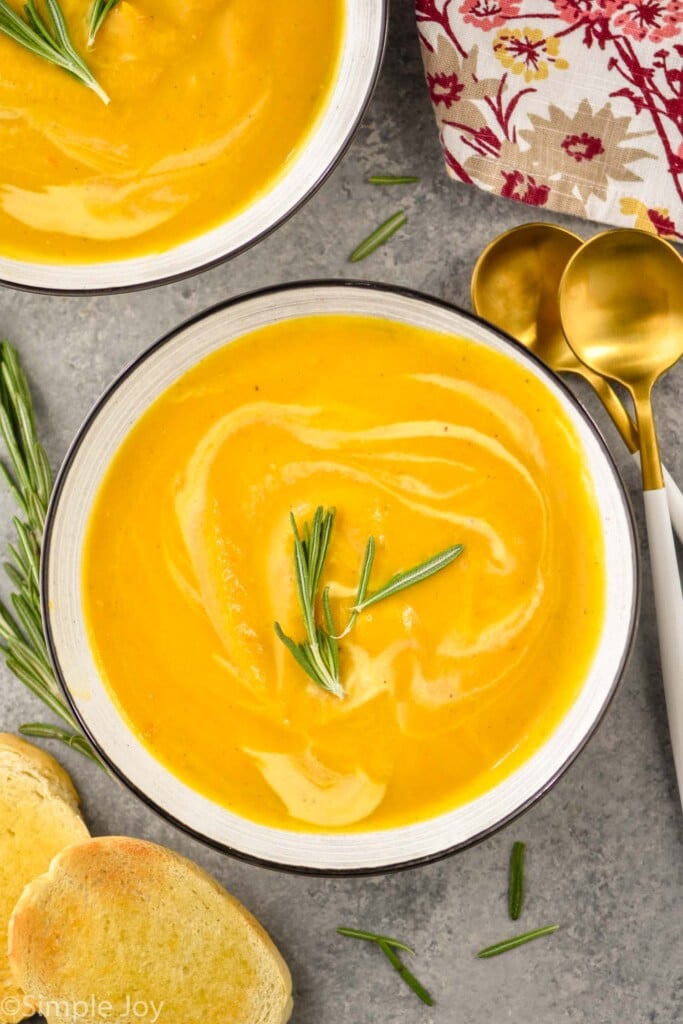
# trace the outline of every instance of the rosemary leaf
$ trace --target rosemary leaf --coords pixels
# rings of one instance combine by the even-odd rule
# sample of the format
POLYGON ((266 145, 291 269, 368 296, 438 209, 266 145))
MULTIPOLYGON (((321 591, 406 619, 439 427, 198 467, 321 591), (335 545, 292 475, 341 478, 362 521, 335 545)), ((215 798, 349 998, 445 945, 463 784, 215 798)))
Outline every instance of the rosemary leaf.
POLYGON ((19 660, 14 658, 12 654, 6 654, 6 663, 9 670, 37 697, 56 715, 71 727, 75 729, 76 725, 75 721, 60 699, 55 696, 48 690, 39 684, 31 671, 26 669, 25 665, 19 660))
POLYGON ((282 641, 303 670, 317 683, 319 682, 303 652, 303 645, 296 644, 291 638, 284 633, 279 623, 277 621, 274 626, 276 634, 281 641, 282 641))
POLYGON ((379 247, 384 244, 402 227, 408 222, 404 210, 399 210, 385 221, 362 242, 358 245, 349 258, 351 262, 358 262, 369 256, 379 247))
POLYGON ((512 920, 517 920, 521 914, 524 898, 525 881, 524 872, 525 844, 521 842, 514 842, 510 856, 509 869, 508 904, 509 915, 512 920))
POLYGON ((13 616, 0 600, 0 644, 3 640, 6 644, 12 640, 22 640, 22 635, 18 625, 15 621, 13 616))
POLYGON ((68 731, 60 727, 43 723, 27 723, 19 726, 19 732, 25 736, 56 740, 77 751, 89 758, 101 767, 105 767, 84 737, 78 733, 68 731))
POLYGON ((464 547, 460 544, 448 548, 411 569, 396 574, 380 589, 354 605, 353 610, 359 613, 378 602, 428 578, 449 565, 462 554, 464 547))
POLYGON ((376 943, 402 979, 426 1005, 433 1006, 433 999, 424 987, 402 961, 396 952, 397 949, 412 955, 414 951, 404 943, 390 937, 354 928, 339 927, 336 932, 343 936, 376 943))
POLYGON ((110 100, 84 61, 75 50, 58 0, 44 0, 48 18, 44 19, 35 4, 35 0, 27 0, 24 6, 25 19, 14 11, 5 0, 0 0, 0 33, 6 36, 34 55, 66 71, 98 95, 105 104, 109 104, 110 100))
MULTIPOLYGON (((13 584, 18 590, 22 590, 25 585, 27 578, 19 567, 19 570, 14 563, 8 562, 4 562, 3 568, 13 584)), ((16 562, 19 562, 19 555, 15 548, 10 543, 8 547, 16 562)))
POLYGON ((424 987, 412 973, 389 945, 384 941, 380 940, 378 944, 382 951, 403 980, 409 986, 422 1002, 429 1006, 433 1006, 433 999, 424 987))
POLYGON ((50 668, 41 622, 36 620, 35 609, 23 595, 12 594, 11 599, 16 615, 36 657, 42 662, 45 669, 49 672, 50 668))
POLYGON ((29 585, 38 591, 40 586, 39 575, 39 553, 35 538, 28 525, 24 523, 16 517, 12 517, 19 545, 20 558, 17 558, 17 563, 25 568, 29 585))
POLYGON ((11 543, 8 543, 8 548, 13 560, 8 566, 11 566, 12 571, 16 573, 16 579, 19 581, 16 586, 24 586, 24 578, 32 579, 29 565, 24 559, 20 549, 11 543))
POLYGON ((386 186, 410 184, 414 184, 419 183, 420 178, 416 176, 406 175, 399 176, 385 175, 372 175, 367 180, 369 184, 380 186, 386 186))
MULTIPOLYGON (((50 664, 42 624, 40 605, 39 568, 42 534, 52 483, 52 477, 47 457, 38 440, 30 391, 16 352, 7 341, 0 342, 0 427, 12 468, 0 463, 1 471, 22 514, 13 518, 17 542, 8 546, 13 561, 5 563, 4 567, 14 588, 11 598, 12 611, 0 601, 0 649, 4 654, 7 668, 68 727, 68 731, 57 725, 34 723, 20 727, 24 734, 57 740, 67 744, 104 768, 88 741, 80 733, 76 722, 62 695, 50 664)), ((27 23, 17 18, 26 32, 35 31, 41 39, 47 31, 32 1, 26 8, 27 23)), ((55 20, 55 0, 46 0, 48 12, 55 20)), ((6 4, 0 0, 0 32, 2 28, 6 4)), ((55 31, 66 32, 57 21, 55 31)))
POLYGON ((477 953, 477 958, 488 958, 499 955, 503 953, 532 941, 540 937, 551 934, 558 930, 559 925, 548 925, 499 942, 485 948, 477 953))
POLYGON ((326 632, 320 631, 326 639, 333 666, 333 673, 337 679, 339 676, 339 654, 337 638, 334 634, 334 624, 331 611, 329 593, 329 587, 325 587, 323 591, 322 600, 326 632))
MULTIPOLYGON (((13 499, 24 516, 28 516, 28 508, 21 493, 18 488, 16 482, 12 476, 4 463, 0 461, 0 475, 2 475, 13 499)), ((0 408, 0 418, 2 411, 0 408)))
POLYGON ((94 0, 91 11, 91 16, 89 26, 88 46, 92 47, 98 32, 109 13, 118 2, 118 0, 94 0))
POLYGON ((29 673, 34 679, 36 684, 43 692, 48 693, 61 702, 61 695, 51 670, 44 663, 40 655, 31 648, 28 641, 23 638, 9 641, 6 652, 8 664, 10 660, 23 668, 24 672, 29 673))
POLYGON ((355 605, 348 622, 343 632, 335 637, 336 640, 342 639, 351 631, 360 612, 355 610, 365 599, 369 583, 369 579, 374 559, 375 549, 375 538, 371 536, 368 540, 365 551, 361 568, 360 578, 356 596, 355 605))
POLYGON ((336 930, 339 935, 377 943, 382 942, 391 947, 408 953, 414 956, 414 950, 410 947, 400 941, 384 935, 374 933, 359 929, 344 927, 338 927, 336 930))

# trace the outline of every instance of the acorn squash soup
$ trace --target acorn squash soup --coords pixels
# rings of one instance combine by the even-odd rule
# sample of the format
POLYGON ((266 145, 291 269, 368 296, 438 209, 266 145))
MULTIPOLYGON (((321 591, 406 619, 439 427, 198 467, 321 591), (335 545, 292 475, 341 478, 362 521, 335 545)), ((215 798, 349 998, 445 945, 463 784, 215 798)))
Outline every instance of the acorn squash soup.
POLYGON ((237 814, 260 824, 301 831, 363 831, 406 825, 454 809, 492 789, 539 750, 572 706, 589 671, 603 629, 606 587, 602 525, 579 437, 559 401, 542 380, 510 357, 467 340, 379 318, 334 314, 290 319, 244 335, 202 360, 161 395, 129 431, 104 477, 90 514, 82 563, 82 599, 90 645, 102 677, 124 720, 153 756, 193 789, 237 814), (313 589, 314 651, 296 584, 303 559, 313 589), (397 579, 405 582, 353 616, 365 566, 367 599, 397 579), (309 668, 317 656, 337 673, 338 693, 321 684, 309 668), (449 556, 412 580, 398 576, 444 552, 449 556), (318 544, 319 509, 336 511, 318 544), (375 560, 365 558, 373 537, 375 560))
MULTIPOLYGON (((108 14, 91 48, 87 44, 89 6, 77 0, 60 0, 65 19, 75 47, 110 98, 109 104, 62 69, 51 65, 0 33, 0 252, 7 258, 44 263, 94 263, 162 253, 229 220, 271 187, 301 152, 327 101, 338 67, 344 24, 343 0, 297 0, 296 5, 260 0, 120 0, 108 14)), ((10 0, 18 12, 22 4, 10 0)))

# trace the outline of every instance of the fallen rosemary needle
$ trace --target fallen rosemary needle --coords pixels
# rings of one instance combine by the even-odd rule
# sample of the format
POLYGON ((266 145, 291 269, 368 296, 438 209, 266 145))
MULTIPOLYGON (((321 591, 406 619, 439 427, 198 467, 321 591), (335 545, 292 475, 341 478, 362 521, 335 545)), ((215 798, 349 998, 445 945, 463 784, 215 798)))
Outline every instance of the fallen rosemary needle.
POLYGON ((488 958, 496 956, 525 944, 543 936, 551 934, 558 930, 559 925, 548 925, 499 942, 485 948, 477 953, 477 958, 488 958))
POLYGON ((370 184, 380 186, 387 186, 411 184, 419 183, 420 177, 409 175, 400 175, 396 176, 388 175, 373 175, 366 180, 370 184))
POLYGON ((76 51, 70 37, 64 16, 58 0, 45 0, 47 18, 43 17, 36 7, 35 0, 28 0, 23 7, 25 19, 14 11, 5 0, 0 0, 0 32, 20 45, 33 54, 66 71, 98 95, 106 105, 111 101, 97 81, 85 62, 76 51))
POLYGON ((342 936, 359 939, 375 943, 382 951, 396 971, 422 1002, 429 1006, 433 1006, 433 999, 424 987, 402 961, 395 950, 399 950, 414 955, 414 951, 407 945, 393 938, 359 929, 339 927, 336 932, 342 936))
POLYGON ((521 842, 514 842, 510 856, 508 892, 508 905, 509 915, 512 920, 516 920, 520 917, 524 899, 524 868, 525 844, 521 842))
POLYGON ((90 47, 93 45, 98 32, 107 16, 113 8, 118 2, 118 0, 94 0, 91 11, 89 27, 88 46, 90 47))
POLYGON ((5 479, 20 511, 13 519, 17 544, 9 544, 10 560, 3 565, 15 589, 11 596, 12 611, 0 601, 0 646, 10 671, 59 718, 68 726, 68 730, 51 724, 33 723, 21 726, 19 731, 26 735, 57 740, 77 750, 103 767, 89 743, 80 733, 76 722, 63 698, 51 667, 41 621, 39 581, 39 563, 45 517, 52 484, 52 477, 47 457, 37 437, 31 397, 26 379, 15 350, 7 340, 0 343, 0 429, 11 463, 11 469, 0 459, 0 473, 5 479))
POLYGON ((394 214, 383 223, 362 242, 358 245, 349 258, 351 262, 357 262, 367 257, 387 241, 403 226, 407 223, 407 217, 404 211, 400 210, 394 214))
POLYGON ((366 545, 355 602, 348 623, 342 633, 336 633, 330 606, 329 587, 325 587, 319 595, 321 579, 327 555, 335 514, 335 509, 325 510, 319 505, 310 524, 304 523, 301 535, 294 516, 290 512, 290 520, 294 537, 294 563, 297 592, 307 638, 305 642, 297 642, 285 634, 277 621, 274 626, 276 634, 285 645, 299 665, 316 684, 339 698, 346 696, 339 675, 339 652, 338 641, 350 632, 359 614, 374 604, 426 579, 450 564, 464 551, 463 545, 454 545, 412 568, 395 574, 386 584, 368 596, 367 591, 375 553, 375 541, 371 536, 366 545), (316 622, 316 606, 320 597, 324 622, 323 627, 316 622))

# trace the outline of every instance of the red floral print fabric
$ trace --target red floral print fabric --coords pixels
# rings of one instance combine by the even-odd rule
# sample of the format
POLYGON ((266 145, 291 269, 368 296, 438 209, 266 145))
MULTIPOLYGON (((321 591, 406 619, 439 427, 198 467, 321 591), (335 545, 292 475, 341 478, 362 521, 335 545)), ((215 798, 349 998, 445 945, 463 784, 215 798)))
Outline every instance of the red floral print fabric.
POLYGON ((428 86, 449 175, 456 179, 527 204, 623 226, 634 226, 683 241, 683 0, 416 0, 416 15, 428 86))

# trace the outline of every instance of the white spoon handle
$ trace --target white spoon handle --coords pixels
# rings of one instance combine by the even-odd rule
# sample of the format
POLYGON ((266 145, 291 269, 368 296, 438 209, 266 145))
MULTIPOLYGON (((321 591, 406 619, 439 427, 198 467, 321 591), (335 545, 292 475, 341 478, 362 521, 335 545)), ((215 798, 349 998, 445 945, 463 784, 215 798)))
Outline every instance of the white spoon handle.
POLYGON ((669 726, 680 798, 683 804, 683 597, 665 489, 644 491, 645 511, 658 629, 661 664, 669 726))
MULTIPOLYGON (((673 528, 679 540, 683 543, 683 494, 678 485, 669 473, 666 467, 662 466, 665 483, 667 503, 668 504, 669 514, 673 528)), ((632 454, 640 470, 640 453, 636 452, 632 454)))

